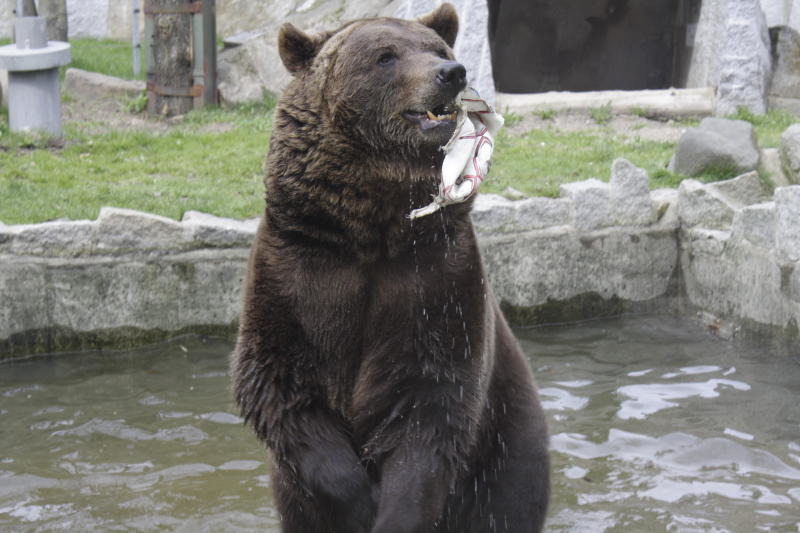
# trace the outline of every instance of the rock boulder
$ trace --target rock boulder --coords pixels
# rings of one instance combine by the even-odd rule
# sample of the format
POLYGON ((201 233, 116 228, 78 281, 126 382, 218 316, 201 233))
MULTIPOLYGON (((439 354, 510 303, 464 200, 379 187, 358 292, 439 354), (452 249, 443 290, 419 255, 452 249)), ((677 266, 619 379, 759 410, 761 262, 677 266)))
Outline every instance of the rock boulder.
POLYGON ((785 175, 788 181, 793 184, 800 184, 800 123, 791 126, 781 135, 780 154, 781 164, 785 175))
POLYGON ((759 164, 760 153, 756 141, 753 125, 745 121, 714 118, 705 118, 697 128, 689 128, 679 141, 670 168, 674 172, 688 176, 694 177, 710 170, 725 170, 734 175, 756 170, 759 164))

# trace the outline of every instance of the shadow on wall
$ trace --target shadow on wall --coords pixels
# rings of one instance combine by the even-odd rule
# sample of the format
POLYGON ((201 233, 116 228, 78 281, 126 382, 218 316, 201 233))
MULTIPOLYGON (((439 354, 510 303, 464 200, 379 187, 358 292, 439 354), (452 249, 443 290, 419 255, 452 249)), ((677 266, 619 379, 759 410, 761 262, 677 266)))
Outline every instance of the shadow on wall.
POLYGON ((695 0, 536 0, 489 0, 489 36, 495 80, 498 91, 516 93, 544 92, 556 90, 571 91, 658 89, 676 85, 674 73, 681 71, 679 63, 681 54, 674 44, 685 42, 685 14, 695 0))

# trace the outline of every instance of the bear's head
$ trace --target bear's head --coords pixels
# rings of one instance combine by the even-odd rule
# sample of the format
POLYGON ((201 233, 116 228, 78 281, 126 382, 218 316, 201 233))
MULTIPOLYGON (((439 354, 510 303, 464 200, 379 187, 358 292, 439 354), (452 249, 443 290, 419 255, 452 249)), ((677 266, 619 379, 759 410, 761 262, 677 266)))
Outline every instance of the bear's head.
POLYGON ((287 22, 281 29, 278 42, 280 55, 285 66, 294 76, 292 94, 302 93, 308 109, 320 118, 327 132, 336 132, 375 152, 411 157, 434 153, 449 140, 455 129, 455 97, 466 87, 466 72, 464 66, 455 61, 452 48, 458 29, 458 16, 452 5, 445 3, 433 12, 414 21, 385 18, 364 19, 350 23, 335 31, 312 35, 306 34, 287 22))

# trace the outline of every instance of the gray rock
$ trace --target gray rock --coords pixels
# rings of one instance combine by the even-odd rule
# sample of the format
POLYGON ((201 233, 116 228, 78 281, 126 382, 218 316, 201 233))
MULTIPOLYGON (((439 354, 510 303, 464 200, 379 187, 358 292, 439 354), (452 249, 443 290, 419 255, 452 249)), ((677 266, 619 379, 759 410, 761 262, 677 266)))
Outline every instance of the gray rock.
POLYGON ((645 170, 637 167, 625 159, 619 158, 613 162, 609 184, 610 188, 611 216, 616 225, 650 225, 654 220, 654 214, 653 207, 649 192, 649 177, 645 170))
POLYGON ((789 26, 800 31, 800 4, 794 2, 783 0, 761 0, 761 5, 766 17, 767 23, 770 28, 777 26, 789 26))
POLYGON ((766 112, 767 95, 771 73, 770 41, 765 17, 758 0, 731 0, 726 3, 726 21, 724 37, 724 45, 719 62, 719 77, 717 81, 717 99, 714 113, 720 117, 735 113, 740 107, 744 107, 757 114, 762 114, 766 112))
POLYGON ((518 231, 534 230, 569 225, 573 223, 572 216, 572 207, 573 203, 567 199, 561 199, 534 197, 515 202, 517 210, 516 214, 515 225, 518 231))
POLYGON ((73 93, 98 97, 104 97, 113 96, 129 98, 134 98, 140 95, 145 89, 145 82, 136 80, 126 80, 94 72, 87 71, 75 68, 68 68, 65 74, 64 85, 65 90, 73 93))
POLYGON ((477 233, 503 231, 511 226, 515 222, 516 209, 513 201, 498 195, 490 194, 479 194, 474 201, 471 213, 471 217, 477 233))
POLYGON ((678 228, 680 224, 678 216, 678 206, 679 191, 675 189, 664 189, 653 190, 650 195, 653 207, 655 221, 660 227, 678 228))
POLYGON ((800 123, 796 123, 785 130, 781 136, 780 149, 780 157, 783 170, 788 181, 792 184, 800 184, 800 123))
MULTIPOLYGON (((459 34, 453 48, 457 59, 467 67, 468 84, 478 90, 482 97, 493 104, 496 97, 488 37, 488 11, 487 0, 450 0, 459 14, 460 25, 459 34)), ((396 0, 382 13, 392 16, 409 19, 418 17, 433 10, 441 2, 437 0, 396 0)))
POLYGON ((90 254, 94 246, 93 241, 93 223, 89 221, 54 221, 38 224, 10 226, 9 231, 10 238, 4 245, 0 243, 0 249, 16 255, 26 256, 75 257, 90 254))
POLYGON ((753 171, 744 174, 731 179, 715 182, 707 185, 709 188, 718 193, 733 207, 737 208, 761 202, 766 200, 763 186, 757 172, 753 171))
POLYGON ((766 202, 758 204, 750 205, 736 212, 732 224, 731 235, 733 239, 742 239, 756 246, 766 249, 771 249, 775 247, 776 225, 776 207, 774 202, 766 202))
POLYGON ((688 129, 679 140, 674 158, 670 166, 674 172, 688 176, 697 176, 711 169, 728 170, 737 175, 757 169, 760 155, 756 142, 753 126, 746 121, 715 118, 706 118, 695 128, 688 129))
POLYGON ((590 236, 568 227, 557 227, 538 231, 500 236, 479 237, 483 259, 495 293, 501 302, 525 308, 562 301, 589 294, 598 295, 607 300, 616 297, 628 301, 640 302, 663 296, 667 290, 677 261, 677 232, 643 228, 629 229, 612 227, 594 232, 590 236))
MULTIPOLYGON (((281 2, 274 2, 273 11, 269 21, 258 30, 239 34, 228 40, 231 44, 242 43, 241 46, 228 47, 219 54, 219 89, 224 102, 236 104, 260 100, 265 92, 274 95, 279 95, 291 79, 281 63, 277 50, 277 33, 281 24, 288 21, 307 31, 336 28, 347 20, 380 15, 404 18, 414 18, 429 12, 440 3, 429 0, 397 1, 391 3, 387 0, 367 0, 356 2, 347 2, 330 0, 311 4, 303 0, 290 0, 281 2)), ((487 32, 488 8, 485 0, 452 0, 460 16, 461 28, 454 49, 457 58, 467 67, 469 83, 488 101, 494 102, 495 94, 487 32)), ((253 25, 235 24, 228 26, 237 28, 236 33, 253 29, 253 25)), ((242 14, 247 13, 253 8, 243 7, 242 14)))
POLYGON ((777 210, 777 231, 776 240, 778 252, 784 257, 791 261, 800 261, 800 184, 776 189, 774 197, 777 210))
POLYGON ((264 98, 265 93, 274 96, 278 96, 291 80, 291 75, 284 67, 278 53, 276 42, 276 34, 272 32, 264 32, 249 40, 241 46, 229 48, 221 52, 218 57, 218 71, 219 81, 218 85, 222 102, 233 105, 259 101, 264 98))
POLYGON ((518 200, 523 199, 529 196, 519 190, 509 186, 502 191, 502 196, 511 200, 518 200))
POLYGON ((768 106, 770 110, 775 110, 784 111, 795 115, 800 116, 800 98, 785 98, 770 96, 768 98, 768 106))
POLYGON ((181 223, 189 228, 195 242, 199 246, 226 247, 247 246, 251 244, 257 229, 260 219, 242 221, 219 217, 195 211, 186 211, 181 223))
POLYGON ((564 199, 555 199, 536 197, 513 201, 497 195, 487 194, 481 194, 475 200, 472 211, 472 219, 476 230, 479 234, 524 232, 557 226, 563 226, 571 223, 571 201, 564 199))
POLYGON ((688 179, 682 181, 679 187, 678 208, 678 215, 682 225, 689 229, 698 226, 703 228, 720 229, 727 229, 732 222, 735 209, 719 192, 696 180, 688 179))
POLYGON ((725 231, 696 228, 689 230, 688 234, 693 252, 714 256, 720 256, 725 250, 725 246, 731 236, 731 232, 725 231))
POLYGON ((789 287, 790 287, 789 294, 790 298, 795 302, 800 303, 800 267, 795 266, 793 270, 791 275, 789 287))
POLYGON ((773 70, 769 94, 775 97, 800 99, 800 35, 796 30, 786 26, 778 26, 770 29, 770 34, 773 45, 773 70))
POLYGON ((610 226, 612 222, 610 208, 610 185, 594 178, 584 181, 565 184, 560 185, 560 197, 571 199, 573 212, 572 219, 576 228, 583 231, 590 231, 610 226))
POLYGON ((96 223, 94 237, 97 250, 107 253, 121 253, 133 251, 162 250, 169 250, 173 251, 190 247, 193 239, 189 228, 176 221, 169 218, 133 210, 108 207, 102 207, 96 223))
POLYGON ((8 72, 5 70, 0 70, 0 106, 7 108, 8 106, 8 72))
POLYGON ((786 186, 790 184, 783 170, 779 148, 763 148, 761 152, 759 172, 767 176, 772 183, 774 187, 786 186))
MULTIPOLYGON (((381 9, 386 7, 388 0, 371 0, 360 2, 327 1, 310 3, 304 0, 282 0, 272 2, 267 7, 271 12, 261 27, 255 30, 252 20, 263 20, 263 15, 253 17, 250 22, 244 19, 239 23, 226 26, 237 30, 237 34, 227 42, 241 46, 229 46, 218 55, 218 84, 222 101, 228 104, 240 104, 259 101, 267 94, 277 97, 291 80, 291 76, 284 68, 277 49, 277 37, 280 26, 289 21, 305 31, 313 32, 324 29, 333 29, 350 19, 378 15, 381 9)), ((236 1, 241 7, 239 16, 246 17, 253 11, 256 4, 236 1)), ((265 7, 260 2, 255 10, 264 11, 265 7)))

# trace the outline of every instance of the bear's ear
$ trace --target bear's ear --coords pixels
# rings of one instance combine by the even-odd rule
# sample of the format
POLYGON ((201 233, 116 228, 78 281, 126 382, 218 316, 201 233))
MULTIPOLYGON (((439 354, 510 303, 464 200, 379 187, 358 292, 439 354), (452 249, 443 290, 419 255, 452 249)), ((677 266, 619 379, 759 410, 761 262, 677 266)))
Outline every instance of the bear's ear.
POLYGON ((330 33, 326 33, 317 35, 309 35, 300 30, 290 23, 286 22, 281 26, 278 37, 278 50, 282 61, 287 70, 294 74, 299 72, 308 68, 316 55, 330 36, 330 33))
POLYGON ((458 15, 453 5, 449 3, 444 3, 435 10, 417 19, 418 22, 434 30, 450 47, 454 46, 459 27, 458 15))

